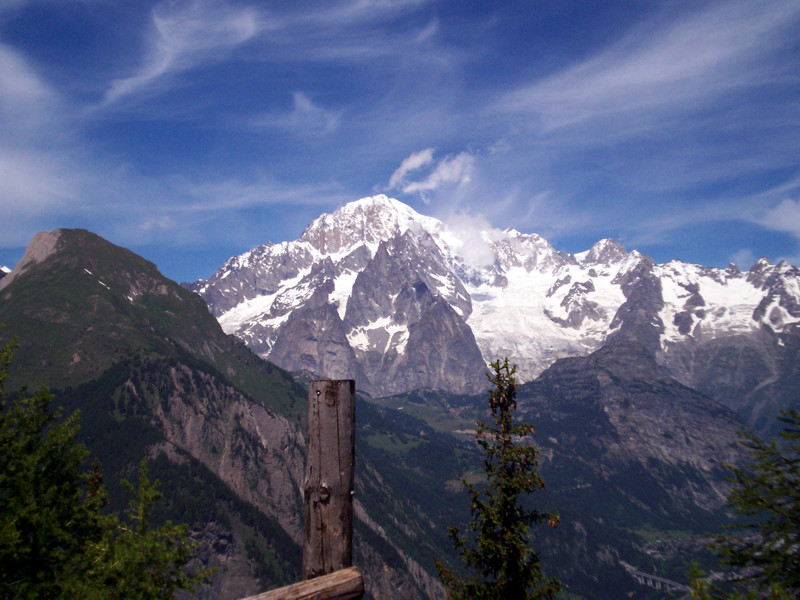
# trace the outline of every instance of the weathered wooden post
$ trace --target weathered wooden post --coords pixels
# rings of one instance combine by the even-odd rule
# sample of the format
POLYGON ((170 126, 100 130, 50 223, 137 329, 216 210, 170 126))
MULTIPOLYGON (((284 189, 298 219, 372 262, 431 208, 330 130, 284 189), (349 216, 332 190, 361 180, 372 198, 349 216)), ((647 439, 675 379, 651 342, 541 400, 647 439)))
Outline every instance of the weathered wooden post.
POLYGON ((352 566, 354 465, 355 453, 355 382, 351 380, 316 380, 309 383, 307 460, 304 487, 304 521, 303 578, 310 579, 352 566))
POLYGON ((303 577, 308 580, 244 599, 249 600, 359 600, 364 594, 364 580, 359 570, 352 565, 354 468, 355 450, 355 382, 351 380, 317 380, 309 384, 307 461, 304 485, 304 524, 303 577))

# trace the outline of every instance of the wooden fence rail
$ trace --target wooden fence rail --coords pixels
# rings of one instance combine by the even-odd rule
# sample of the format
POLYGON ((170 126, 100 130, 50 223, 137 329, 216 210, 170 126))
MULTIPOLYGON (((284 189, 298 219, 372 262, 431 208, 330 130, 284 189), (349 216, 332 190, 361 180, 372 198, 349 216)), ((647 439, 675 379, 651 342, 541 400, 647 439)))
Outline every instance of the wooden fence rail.
POLYGON ((357 567, 350 567, 306 581, 301 582, 244 599, 242 600, 356 600, 362 597, 364 590, 363 578, 357 567))

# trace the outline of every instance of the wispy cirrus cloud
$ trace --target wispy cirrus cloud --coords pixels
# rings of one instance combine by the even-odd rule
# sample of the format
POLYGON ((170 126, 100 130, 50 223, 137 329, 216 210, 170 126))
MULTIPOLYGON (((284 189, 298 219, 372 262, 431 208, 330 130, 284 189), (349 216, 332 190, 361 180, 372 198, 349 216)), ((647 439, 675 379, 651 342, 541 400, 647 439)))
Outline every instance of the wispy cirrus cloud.
MULTIPOLYGON (((682 193, 689 189, 723 183, 797 165, 795 136, 800 120, 796 99, 800 88, 793 46, 800 23, 800 4, 792 0, 734 0, 703 5, 689 5, 680 11, 667 8, 650 19, 632 26, 625 36, 557 72, 512 87, 487 106, 487 117, 505 122, 516 147, 541 158, 541 166, 535 168, 538 180, 546 185, 556 178, 585 183, 586 189, 596 186, 596 180, 615 181, 623 194, 682 193), (580 163, 582 173, 569 171, 580 163)), ((518 151, 507 159, 525 164, 526 157, 518 151)))
POLYGON ((772 230, 786 232, 792 234, 800 243, 800 199, 788 199, 788 198, 775 205, 771 206, 760 212, 756 217, 756 222, 772 230))
POLYGON ((69 125, 61 121, 65 106, 58 94, 40 75, 32 64, 23 55, 0 42, 0 197, 2 204, 0 234, 5 244, 26 243, 28 225, 44 216, 60 213, 63 208, 71 206, 77 196, 82 180, 80 165, 75 162, 80 153, 75 151, 69 141, 69 125))
POLYGON ((0 196, 3 202, 0 236, 29 236, 34 223, 75 224, 113 233, 120 242, 202 243, 202 236, 235 238, 245 229, 257 243, 271 238, 264 229, 283 219, 297 220, 374 191, 387 191, 444 219, 460 214, 545 235, 554 243, 579 244, 609 236, 648 246, 677 247, 687 231, 716 230, 711 246, 743 235, 716 255, 778 246, 747 235, 779 238, 783 254, 800 235, 796 219, 800 191, 796 140, 800 129, 800 79, 797 75, 800 4, 795 0, 727 0, 657 4, 633 0, 583 7, 579 16, 564 7, 453 3, 445 9, 435 0, 332 0, 322 3, 245 0, 149 0, 145 3, 109 3, 102 0, 0 0, 0 196), (41 23, 53 36, 20 32, 20 24, 41 23), (99 50, 93 53, 71 42, 83 35, 99 50))
MULTIPOLYGON (((60 101, 58 95, 36 71, 34 67, 24 56, 7 45, 0 43, 0 122, 6 134, 13 133, 15 137, 15 143, 25 145, 48 132, 51 136, 59 110, 60 101)), ((0 143, 2 138, 7 136, 0 136, 0 143)))
POLYGON ((151 16, 151 26, 145 42, 146 47, 143 61, 135 73, 113 81, 105 94, 102 104, 105 108, 130 96, 156 93, 174 77, 201 65, 205 65, 225 59, 229 51, 248 41, 265 28, 265 21, 255 8, 234 6, 223 2, 213 2, 209 0, 190 0, 185 2, 163 4, 154 9, 151 16))
POLYGON ((330 134, 334 132, 341 126, 342 111, 325 108, 316 103, 305 93, 295 91, 292 95, 292 108, 287 112, 264 113, 237 121, 248 128, 256 129, 278 129, 299 135, 309 135, 313 136, 330 134))
POLYGON ((624 35, 602 47, 589 49, 579 60, 545 76, 536 73, 509 86, 485 106, 484 117, 496 127, 506 126, 508 149, 499 161, 487 156, 482 173, 496 172, 495 181, 511 180, 529 192, 517 195, 515 214, 530 216, 524 226, 540 232, 551 230, 562 236, 577 236, 592 231, 628 238, 634 244, 673 245, 687 228, 734 221, 788 233, 800 241, 800 229, 795 224, 797 185, 788 197, 769 187, 798 176, 796 134, 800 125, 800 79, 797 75, 796 32, 800 27, 800 4, 793 0, 731 1, 664 7, 646 20, 633 23, 624 35), (526 211, 526 206, 543 192, 548 194, 550 211, 526 211))
MULTIPOLYGON (((800 16, 800 4, 790 0, 769 2, 738 2, 716 3, 704 12, 695 12, 671 21, 665 27, 653 22, 640 26, 611 47, 566 70, 506 94, 500 103, 502 109, 535 119, 534 126, 546 132, 577 126, 586 126, 610 120, 626 124, 616 135, 637 134, 663 123, 663 118, 675 114, 696 113, 710 105, 715 106, 723 96, 766 85, 778 78, 788 77, 796 66, 773 61, 774 51, 792 42, 800 16)), ((603 128, 603 135, 615 136, 614 132, 603 128)))

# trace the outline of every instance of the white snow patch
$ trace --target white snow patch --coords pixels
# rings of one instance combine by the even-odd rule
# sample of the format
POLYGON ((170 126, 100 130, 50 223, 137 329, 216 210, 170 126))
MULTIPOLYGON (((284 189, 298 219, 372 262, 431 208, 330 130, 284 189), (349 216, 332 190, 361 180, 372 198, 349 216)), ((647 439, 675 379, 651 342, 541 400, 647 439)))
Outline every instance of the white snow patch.
POLYGON ((704 305, 693 308, 693 312, 702 316, 693 318, 693 328, 699 321, 700 333, 713 335, 720 331, 733 332, 746 332, 757 328, 758 324, 753 319, 753 313, 765 294, 747 281, 745 276, 727 276, 724 271, 714 271, 718 279, 708 275, 701 266, 672 261, 664 265, 656 266, 655 271, 661 280, 663 300, 665 304, 659 315, 664 323, 665 329, 664 341, 678 341, 684 337, 674 324, 675 315, 685 310, 686 300, 693 294, 684 287, 696 285, 704 305))
POLYGON ((407 325, 394 323, 390 317, 383 317, 363 326, 355 328, 347 334, 348 341, 353 349, 361 352, 377 351, 384 355, 390 348, 394 348, 400 355, 405 351, 409 334, 407 325), (378 345, 379 341, 384 343, 378 345))
POLYGON ((351 272, 344 272, 337 277, 334 282, 334 289, 328 299, 337 306, 337 310, 340 318, 344 319, 346 313, 347 303, 352 293, 353 286, 358 275, 356 270, 351 272))
POLYGON ((445 275, 431 273, 428 275, 438 283, 437 290, 438 294, 446 299, 452 299, 456 294, 456 290, 455 283, 452 278, 445 275))
POLYGON ((363 328, 356 328, 347 333, 347 338, 351 347, 355 350, 367 351, 370 347, 370 342, 366 332, 363 328))
POLYGON ((394 348, 398 354, 404 354, 409 337, 409 331, 407 325, 396 324, 387 328, 387 331, 389 335, 389 340, 386 345, 384 352, 388 351, 390 347, 394 348))
POLYGON ((277 297, 293 288, 310 272, 310 268, 301 272, 294 278, 282 282, 281 289, 274 293, 245 300, 219 316, 218 321, 225 332, 229 334, 235 333, 250 322, 263 321, 264 315, 268 314, 277 297))
POLYGON ((274 300, 278 294, 274 294, 259 296, 242 302, 224 313, 218 317, 218 321, 223 330, 228 334, 235 333, 245 323, 256 320, 260 316, 267 313, 271 307, 274 300))
POLYGON ((800 278, 796 277, 788 277, 788 276, 783 279, 784 288, 787 293, 788 294, 799 301, 800 301, 800 278))

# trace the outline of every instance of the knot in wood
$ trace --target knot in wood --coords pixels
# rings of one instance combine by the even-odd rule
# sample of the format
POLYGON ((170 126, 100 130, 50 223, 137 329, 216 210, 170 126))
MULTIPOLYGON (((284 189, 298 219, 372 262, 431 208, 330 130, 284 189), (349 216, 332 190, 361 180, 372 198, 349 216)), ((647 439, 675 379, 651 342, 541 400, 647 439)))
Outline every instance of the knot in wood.
POLYGON ((329 386, 325 391, 325 400, 327 405, 332 407, 336 405, 337 401, 337 395, 335 386, 329 386))
POLYGON ((327 484, 320 484, 319 493, 319 499, 322 504, 327 504, 330 499, 331 493, 330 489, 327 484))

